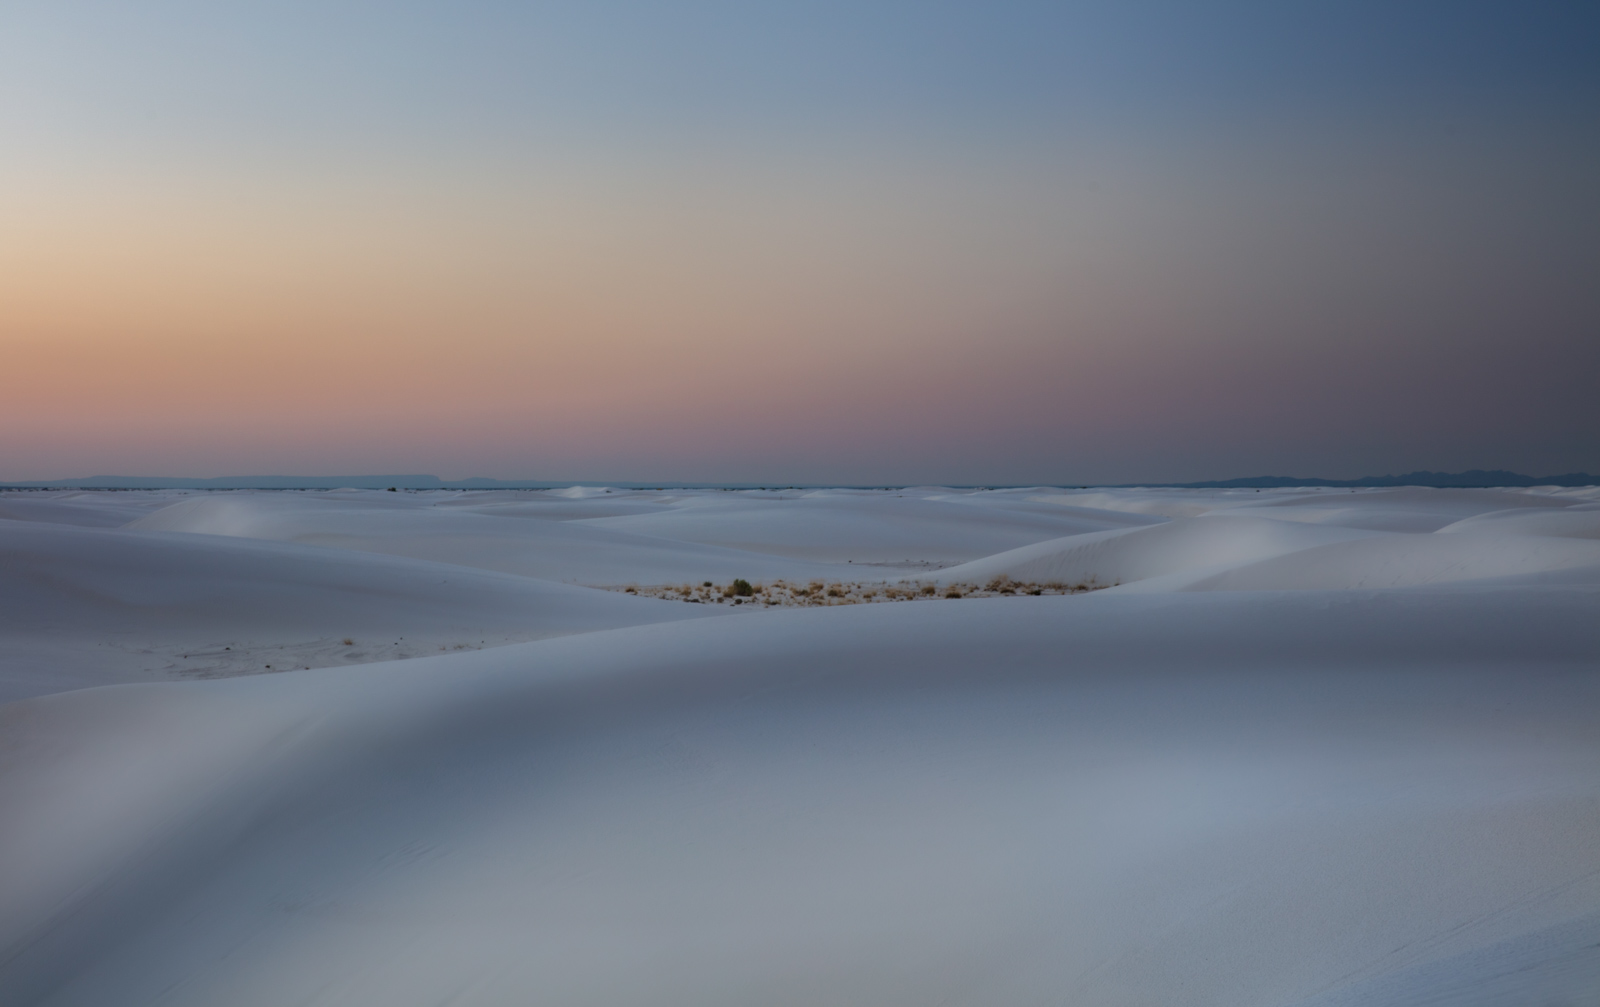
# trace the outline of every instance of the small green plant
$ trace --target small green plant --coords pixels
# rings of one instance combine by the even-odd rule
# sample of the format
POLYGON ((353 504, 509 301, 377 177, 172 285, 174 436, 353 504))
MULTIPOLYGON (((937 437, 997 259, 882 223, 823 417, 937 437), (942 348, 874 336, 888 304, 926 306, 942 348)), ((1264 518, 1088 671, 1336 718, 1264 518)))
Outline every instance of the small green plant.
POLYGON ((754 593, 754 589, 750 582, 743 579, 735 579, 731 586, 732 592, 735 596, 742 597, 751 597, 754 593))

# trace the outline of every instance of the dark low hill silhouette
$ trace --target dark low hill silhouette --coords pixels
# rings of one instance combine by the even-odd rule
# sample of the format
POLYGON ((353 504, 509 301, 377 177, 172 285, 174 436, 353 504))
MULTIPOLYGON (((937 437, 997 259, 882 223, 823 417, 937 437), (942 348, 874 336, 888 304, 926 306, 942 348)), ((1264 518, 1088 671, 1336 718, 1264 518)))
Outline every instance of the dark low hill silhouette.
POLYGON ((1175 484, 1164 484, 1182 488, 1272 488, 1295 487, 1383 487, 1416 486, 1439 488, 1475 488, 1553 486, 1573 487, 1600 485, 1600 477, 1581 472, 1539 477, 1531 477, 1504 470, 1470 470, 1459 473, 1419 471, 1401 475, 1373 476, 1347 480, 1269 476, 1175 484))

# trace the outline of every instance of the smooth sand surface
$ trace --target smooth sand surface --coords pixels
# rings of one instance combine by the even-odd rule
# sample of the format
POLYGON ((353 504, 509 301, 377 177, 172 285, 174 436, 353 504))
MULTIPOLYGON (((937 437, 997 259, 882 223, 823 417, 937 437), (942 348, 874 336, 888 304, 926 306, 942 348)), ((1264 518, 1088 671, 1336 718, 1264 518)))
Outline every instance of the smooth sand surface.
POLYGON ((588 489, 554 493, 70 494, 0 498, 0 652, 25 698, 0 707, 0 1002, 10 1005, 1039 1004, 1133 1005, 1587 1004, 1600 994, 1600 572, 1593 491, 842 491, 656 494, 588 489), (1121 586, 1084 594, 765 610, 638 599, 597 587, 697 578, 744 563, 853 579, 1095 574, 1121 586), (425 640, 409 659, 278 673, 216 664, 213 680, 92 660, 117 633, 155 648, 236 639, 260 648, 352 634, 425 640))
POLYGON ((707 614, 704 609, 466 567, 278 542, 192 534, 142 533, 0 520, 0 701, 93 685, 176 678, 207 678, 254 672, 387 660, 707 614))

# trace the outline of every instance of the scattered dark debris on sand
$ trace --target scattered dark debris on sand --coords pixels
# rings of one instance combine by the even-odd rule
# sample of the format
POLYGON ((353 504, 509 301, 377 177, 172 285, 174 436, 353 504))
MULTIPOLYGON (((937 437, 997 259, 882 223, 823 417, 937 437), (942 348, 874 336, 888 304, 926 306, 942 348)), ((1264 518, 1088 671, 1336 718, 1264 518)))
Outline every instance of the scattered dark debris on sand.
POLYGON ((1058 582, 1020 582, 1001 575, 982 585, 960 583, 941 585, 906 580, 895 583, 812 580, 803 584, 777 580, 770 584, 752 583, 740 578, 722 586, 709 582, 646 586, 636 585, 610 589, 634 595, 689 603, 803 607, 879 603, 941 599, 1078 594, 1114 586, 1091 581, 1074 584, 1058 582))

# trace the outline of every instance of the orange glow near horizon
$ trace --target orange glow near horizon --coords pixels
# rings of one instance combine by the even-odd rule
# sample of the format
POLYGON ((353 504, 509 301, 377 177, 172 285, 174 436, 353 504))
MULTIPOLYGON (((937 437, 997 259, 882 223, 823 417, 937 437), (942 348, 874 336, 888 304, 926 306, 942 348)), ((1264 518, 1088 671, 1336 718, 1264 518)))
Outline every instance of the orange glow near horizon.
POLYGON ((1492 276, 1499 262, 1469 263, 1474 244, 1439 250, 1436 219, 1412 209, 1350 221, 1374 186, 1337 177, 1317 214, 1284 217, 1270 190, 1238 180, 1164 178, 1137 161, 1093 163, 1034 152, 1031 167, 884 156, 805 164, 660 159, 649 175, 585 166, 370 172, 208 171, 12 176, 0 190, 0 351, 0 481, 107 474, 184 475, 430 471, 450 477, 1070 481, 1085 467, 1114 472, 1130 449, 1180 472, 1194 452, 1237 440, 1287 460, 1331 429, 1378 444, 1409 409, 1403 380, 1353 414, 1340 388, 1439 367, 1437 349, 1501 319, 1471 275, 1492 276), (1296 424, 1262 424, 1272 413, 1300 414, 1296 424))
POLYGON ((768 180, 782 200, 678 178, 638 188, 522 180, 466 201, 420 187, 338 185, 203 187, 170 180, 117 192, 83 186, 13 186, 33 198, 4 208, 13 224, 0 251, 0 340, 11 363, 0 386, 5 429, 28 436, 7 446, 9 477, 47 467, 49 457, 86 456, 102 467, 227 467, 229 445, 264 464, 339 464, 328 441, 354 442, 361 456, 465 438, 573 461, 598 450, 613 452, 665 420, 712 439, 737 416, 772 417, 822 432, 857 399, 890 410, 918 410, 972 377, 971 367, 1033 346, 1072 280, 1036 265, 1057 234, 1016 234, 1013 220, 1037 192, 909 191, 890 180, 768 180))

